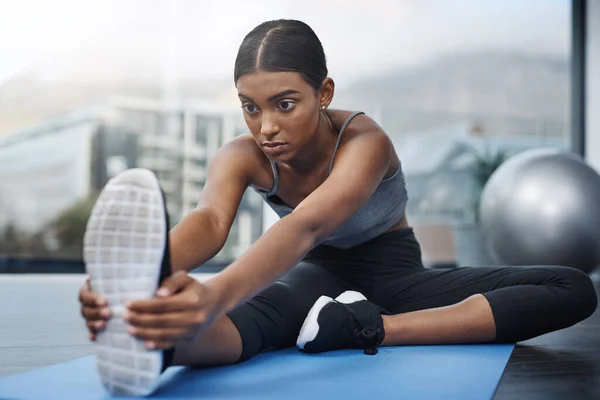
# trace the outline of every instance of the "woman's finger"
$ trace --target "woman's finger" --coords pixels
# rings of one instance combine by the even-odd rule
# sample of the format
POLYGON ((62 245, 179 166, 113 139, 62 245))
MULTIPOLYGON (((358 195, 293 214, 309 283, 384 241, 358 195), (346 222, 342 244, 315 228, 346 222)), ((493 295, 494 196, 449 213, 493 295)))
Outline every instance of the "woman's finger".
POLYGON ((150 350, 165 350, 171 348, 175 346, 175 342, 161 341, 146 341, 145 343, 145 347, 150 350))
POLYGON ((149 313, 158 314, 176 312, 198 308, 198 304, 190 300, 190 295, 184 292, 181 292, 167 297, 147 299, 148 300, 138 300, 132 301, 127 304, 127 308, 133 312, 142 313, 149 313))
POLYGON ((104 321, 100 320, 89 320, 91 321, 87 321, 87 326, 90 333, 96 333, 100 332, 106 328, 106 324, 104 321))
POLYGON ((81 309, 81 313, 83 317, 87 320, 106 320, 108 319, 113 315, 108 307, 98 307, 94 306, 90 307, 84 306, 81 309))
POLYGON ((166 279, 162 282, 160 287, 157 292, 157 296, 161 297, 165 297, 176 293, 182 290, 192 279, 186 272, 182 271, 178 271, 166 279))
POLYGON ((183 339, 187 339, 187 330, 182 328, 139 328, 132 326, 128 327, 128 332, 132 335, 136 337, 145 341, 151 341, 176 342, 183 339))
POLYGON ((106 300, 99 295, 94 292, 90 290, 89 286, 86 284, 80 288, 79 295, 79 301, 85 306, 91 307, 96 306, 106 306, 107 304, 106 300))
POLYGON ((123 316, 123 319, 129 324, 135 327, 144 328, 158 328, 162 327, 169 328, 181 328, 191 326, 189 325, 198 321, 197 313, 188 311, 161 314, 145 313, 139 313, 132 311, 126 311, 123 316))

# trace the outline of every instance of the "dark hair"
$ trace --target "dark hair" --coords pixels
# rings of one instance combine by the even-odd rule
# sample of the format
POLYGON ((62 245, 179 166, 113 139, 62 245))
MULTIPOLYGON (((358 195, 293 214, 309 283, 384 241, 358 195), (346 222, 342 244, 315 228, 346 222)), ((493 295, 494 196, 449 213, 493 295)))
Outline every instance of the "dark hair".
POLYGON ((259 25, 246 35, 238 51, 235 63, 234 80, 236 84, 241 75, 259 70, 270 72, 297 72, 301 74, 304 80, 316 90, 320 88, 328 73, 324 51, 321 42, 313 30, 307 24, 300 21, 280 19, 266 22, 259 25))

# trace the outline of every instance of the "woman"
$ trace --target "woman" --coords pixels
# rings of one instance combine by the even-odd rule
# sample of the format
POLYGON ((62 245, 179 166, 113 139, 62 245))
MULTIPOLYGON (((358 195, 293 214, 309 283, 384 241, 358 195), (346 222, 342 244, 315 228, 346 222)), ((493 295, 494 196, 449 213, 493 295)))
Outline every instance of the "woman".
POLYGON ((304 352, 321 352, 344 348, 362 349, 368 354, 375 354, 379 345, 517 342, 572 325, 590 316, 597 307, 596 293, 588 276, 574 268, 550 266, 432 270, 423 267, 419 245, 405 217, 407 197, 401 164, 386 133, 364 114, 328 109, 334 95, 334 82, 328 75, 322 44, 310 27, 300 21, 280 20, 262 23, 245 37, 236 58, 234 79, 250 135, 241 136, 222 147, 212 162, 198 206, 166 235, 167 219, 159 184, 150 172, 136 169, 127 171, 108 182, 90 219, 85 239, 85 259, 91 282, 81 289, 80 299, 92 340, 100 342, 99 371, 108 389, 136 394, 150 393, 155 388, 162 369, 170 365, 206 366, 234 363, 249 359, 263 351, 296 345, 304 352), (204 284, 193 280, 187 272, 211 259, 223 246, 245 189, 252 186, 281 217, 244 255, 204 284), (126 348, 142 361, 126 361, 118 348, 126 348), (113 251, 105 252, 107 242, 113 251))

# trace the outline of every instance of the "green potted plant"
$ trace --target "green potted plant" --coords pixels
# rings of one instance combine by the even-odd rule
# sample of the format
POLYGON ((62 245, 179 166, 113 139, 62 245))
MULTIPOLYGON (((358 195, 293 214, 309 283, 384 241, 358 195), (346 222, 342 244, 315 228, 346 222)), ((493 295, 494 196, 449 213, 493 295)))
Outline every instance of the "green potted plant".
POLYGON ((473 151, 475 158, 473 173, 474 181, 474 194, 473 215, 476 223, 479 223, 480 219, 479 212, 482 192, 491 176, 509 157, 508 151, 504 150, 499 150, 494 152, 486 148, 483 153, 483 154, 477 151, 473 151))
POLYGON ((468 148, 474 158, 474 162, 472 166, 473 192, 471 198, 473 202, 467 207, 468 213, 468 217, 462 222, 456 224, 454 228, 455 236, 455 250, 458 266, 477 266, 494 265, 495 261, 490 254, 487 248, 480 224, 480 218, 479 211, 482 193, 485 186, 492 175, 500 165, 509 158, 509 153, 505 150, 500 150, 492 151, 487 145, 483 151, 478 150, 473 147, 468 148))

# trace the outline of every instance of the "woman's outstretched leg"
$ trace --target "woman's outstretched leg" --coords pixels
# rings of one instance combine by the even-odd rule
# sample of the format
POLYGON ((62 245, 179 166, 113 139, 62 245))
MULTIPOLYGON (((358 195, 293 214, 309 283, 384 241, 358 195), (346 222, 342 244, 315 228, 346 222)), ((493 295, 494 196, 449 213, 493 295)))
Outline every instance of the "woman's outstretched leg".
POLYGON ((408 273, 399 273, 396 279, 382 279, 372 299, 356 296, 346 303, 333 302, 322 310, 323 323, 347 324, 347 335, 327 336, 325 328, 312 345, 307 345, 307 351, 318 352, 347 347, 363 348, 383 345, 472 343, 491 342, 497 343, 522 341, 547 333, 572 326, 593 314, 597 306, 597 296, 591 279, 584 272, 568 267, 541 266, 535 267, 477 268, 460 268, 442 271, 425 269, 408 273), (390 314, 379 317, 380 306, 390 314))
POLYGON ((231 364, 235 363, 240 359, 242 352, 242 341, 240 333, 234 324, 228 316, 224 316, 219 319, 208 329, 200 334, 194 340, 187 343, 179 344, 175 348, 171 365, 187 366, 194 367, 204 367, 231 364))
POLYGON ((571 326, 589 317, 597 308, 597 298, 593 283, 587 274, 573 268, 550 266, 533 267, 479 268, 461 268, 440 272, 427 270, 416 274, 408 280, 416 285, 402 295, 390 307, 395 316, 389 317, 390 332, 387 339, 390 344, 415 343, 488 342, 518 342, 571 326), (433 289, 428 296, 428 288, 433 289))

